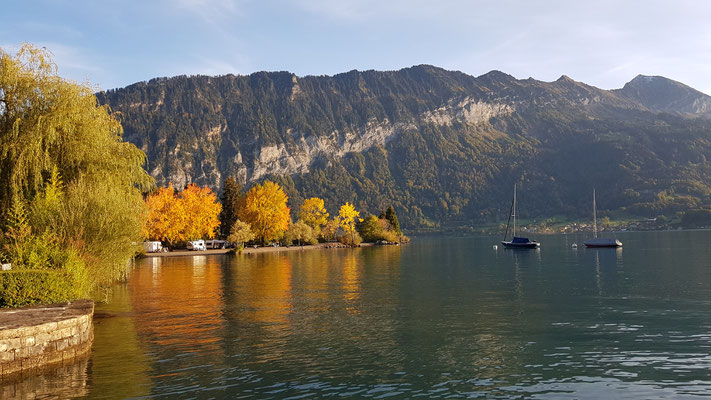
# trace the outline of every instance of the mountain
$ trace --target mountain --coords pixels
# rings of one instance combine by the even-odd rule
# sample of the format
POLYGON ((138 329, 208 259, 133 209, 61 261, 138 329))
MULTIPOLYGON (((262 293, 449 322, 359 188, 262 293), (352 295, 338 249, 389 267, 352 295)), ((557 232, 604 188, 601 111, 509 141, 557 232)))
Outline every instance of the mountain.
POLYGON ((306 197, 323 197, 331 214, 346 200, 355 203, 360 210, 376 213, 393 203, 405 229, 435 229, 501 221, 507 215, 513 183, 518 183, 521 217, 540 218, 556 215, 588 216, 591 188, 598 188, 598 209, 623 211, 646 216, 671 215, 685 209, 711 204, 711 170, 706 161, 711 155, 711 123, 707 111, 708 96, 665 78, 636 78, 620 90, 603 90, 563 76, 554 82, 520 80, 496 70, 478 77, 423 64, 397 71, 353 71, 333 76, 299 76, 286 72, 260 72, 245 76, 184 76, 160 78, 97 94, 99 101, 119 114, 127 139, 148 153, 148 170, 162 186, 170 182, 179 187, 191 182, 218 188, 230 174, 246 185, 269 178, 285 186, 293 209, 306 197))
POLYGON ((622 89, 612 91, 621 96, 637 102, 652 110, 680 113, 703 114, 711 115, 711 97, 688 86, 670 79, 659 76, 649 76, 639 75, 625 85, 622 89))

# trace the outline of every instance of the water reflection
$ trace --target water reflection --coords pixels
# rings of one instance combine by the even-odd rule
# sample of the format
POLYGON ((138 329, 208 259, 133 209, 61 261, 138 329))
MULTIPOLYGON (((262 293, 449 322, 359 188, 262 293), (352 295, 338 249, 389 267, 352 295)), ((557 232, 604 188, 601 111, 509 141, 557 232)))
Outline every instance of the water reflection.
POLYGON ((343 297, 346 303, 346 310, 351 314, 358 314, 357 303, 360 297, 360 281, 358 267, 354 252, 349 250, 347 255, 344 256, 342 263, 342 281, 343 297))
MULTIPOLYGON (((184 258, 139 265, 129 282, 131 315, 127 317, 136 326, 132 344, 125 352, 140 354, 130 364, 136 366, 112 384, 135 379, 138 389, 124 396, 230 397, 436 397, 533 398, 551 396, 574 398, 620 397, 631 389, 630 397, 678 397, 711 394, 711 320, 708 316, 708 299, 711 294, 710 250, 687 248, 679 254, 656 248, 639 249, 640 243, 667 243, 625 237, 624 260, 621 250, 572 250, 566 238, 547 237, 544 250, 536 252, 491 251, 491 239, 451 238, 422 239, 409 246, 293 252, 227 257, 184 258), (664 265, 673 258, 675 269, 664 265)), ((90 371, 90 379, 108 385, 108 370, 121 376, 122 358, 105 356, 90 371)), ((89 397, 99 397, 98 386, 90 385, 89 397)), ((103 338, 101 347, 115 346, 103 338)))
POLYGON ((134 314, 131 307, 132 302, 130 290, 128 285, 116 285, 111 292, 109 302, 97 304, 94 320, 94 342, 90 362, 91 379, 90 392, 92 398, 125 398, 145 396, 149 393, 152 385, 149 377, 151 373, 150 360, 146 353, 146 348, 140 341, 135 325, 134 314), (121 368, 116 368, 116 361, 120 361, 121 368))
POLYGON ((260 256, 235 257, 232 261, 232 268, 236 269, 237 282, 233 282, 234 287, 227 290, 235 290, 235 300, 240 306, 240 313, 239 317, 256 323, 261 327, 269 331, 282 332, 288 329, 290 324, 289 315, 292 309, 291 293, 292 289, 292 265, 288 257, 279 254, 275 255, 268 254, 266 263, 260 262, 260 256))
POLYGON ((5 400, 48 399, 66 399, 82 397, 88 394, 87 386, 89 381, 88 366, 88 357, 83 357, 70 365, 45 368, 41 373, 31 373, 24 377, 15 377, 10 380, 0 380, 0 399, 5 400))
POLYGON ((222 328, 221 265, 218 257, 187 257, 192 267, 186 268, 179 264, 185 261, 169 258, 163 259, 157 274, 155 269, 137 268, 130 277, 131 295, 131 302, 138 321, 137 327, 139 334, 148 337, 156 345, 168 345, 190 352, 197 343, 205 351, 219 351, 220 328, 222 328))

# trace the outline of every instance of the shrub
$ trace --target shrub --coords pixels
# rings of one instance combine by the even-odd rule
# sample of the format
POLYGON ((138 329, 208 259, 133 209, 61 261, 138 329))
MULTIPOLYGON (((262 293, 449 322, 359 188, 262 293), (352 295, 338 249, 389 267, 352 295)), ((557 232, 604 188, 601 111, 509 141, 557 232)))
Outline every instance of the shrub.
POLYGON ((68 301, 81 297, 81 283, 70 271, 52 270, 21 270, 0 271, 0 307, 18 307, 36 304, 48 304, 68 301))
POLYGON ((345 234, 341 236, 338 238, 339 242, 349 246, 357 246, 363 241, 362 238, 358 232, 354 232, 351 234, 345 234))

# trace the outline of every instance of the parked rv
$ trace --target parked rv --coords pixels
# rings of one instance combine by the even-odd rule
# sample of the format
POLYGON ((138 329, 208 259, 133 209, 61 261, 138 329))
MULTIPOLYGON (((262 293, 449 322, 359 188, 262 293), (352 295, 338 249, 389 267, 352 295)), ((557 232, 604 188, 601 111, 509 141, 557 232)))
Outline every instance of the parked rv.
POLYGON ((206 250, 206 248, 205 241, 201 239, 201 240, 188 241, 187 244, 187 249, 189 250, 202 251, 206 250))
POLYGON ((146 253, 152 253, 159 252, 163 251, 162 243, 159 241, 146 241, 144 242, 143 243, 144 249, 146 253))
POLYGON ((205 245, 207 249, 225 249, 227 246, 228 242, 224 240, 220 240, 212 239, 211 240, 207 240, 205 241, 205 245))

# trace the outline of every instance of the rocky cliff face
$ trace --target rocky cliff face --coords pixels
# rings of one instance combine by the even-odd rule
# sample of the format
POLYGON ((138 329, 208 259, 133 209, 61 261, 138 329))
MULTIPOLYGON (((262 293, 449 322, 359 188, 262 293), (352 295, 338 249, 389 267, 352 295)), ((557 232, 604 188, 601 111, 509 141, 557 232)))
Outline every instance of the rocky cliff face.
POLYGON ((392 203, 404 210, 404 226, 436 225, 443 221, 469 221, 494 217, 508 201, 511 183, 525 181, 534 189, 533 203, 541 203, 536 215, 574 213, 587 198, 588 185, 598 184, 610 191, 610 208, 647 204, 661 190, 675 187, 676 193, 694 195, 700 205, 707 200, 708 172, 700 164, 711 152, 707 120, 696 116, 708 114, 711 104, 709 97, 665 78, 638 77, 619 90, 605 91, 565 77, 553 82, 518 80, 497 70, 477 77, 424 65, 396 71, 353 71, 335 76, 299 77, 285 72, 263 73, 240 76, 162 78, 99 94, 99 100, 121 114, 126 139, 148 153, 148 170, 162 186, 171 182, 178 187, 193 182, 218 189, 229 174, 246 184, 270 177, 285 185, 295 203, 303 196, 321 195, 333 207, 346 200, 373 211, 392 203), (670 169, 681 164, 693 170, 694 184, 685 179, 687 169, 673 174, 670 169), (655 169, 653 177, 644 168, 655 169))

